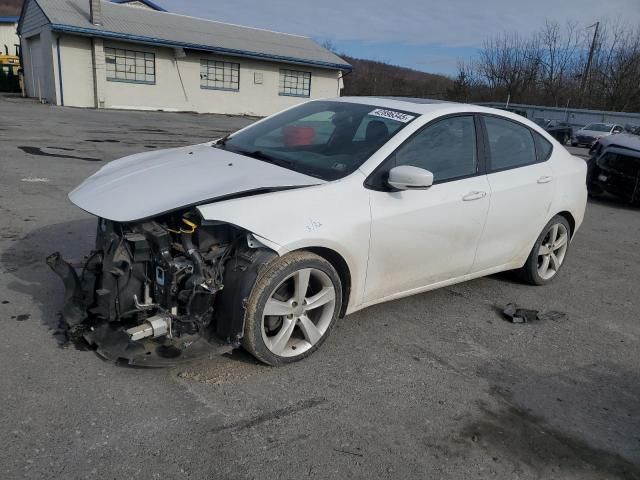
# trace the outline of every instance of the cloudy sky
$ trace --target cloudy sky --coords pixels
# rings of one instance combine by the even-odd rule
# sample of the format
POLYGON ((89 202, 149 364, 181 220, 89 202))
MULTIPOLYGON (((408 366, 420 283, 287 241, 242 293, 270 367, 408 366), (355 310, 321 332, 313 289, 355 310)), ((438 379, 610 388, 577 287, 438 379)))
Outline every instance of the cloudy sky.
POLYGON ((640 0, 388 0, 155 0, 169 11, 238 24, 310 36, 319 41, 330 39, 340 52, 359 57, 385 61, 425 71, 450 74, 455 71, 457 59, 472 57, 487 36, 507 30, 527 34, 540 28, 547 18, 564 23, 568 20, 574 21, 584 28, 600 20, 621 21, 635 25, 640 24, 640 0))

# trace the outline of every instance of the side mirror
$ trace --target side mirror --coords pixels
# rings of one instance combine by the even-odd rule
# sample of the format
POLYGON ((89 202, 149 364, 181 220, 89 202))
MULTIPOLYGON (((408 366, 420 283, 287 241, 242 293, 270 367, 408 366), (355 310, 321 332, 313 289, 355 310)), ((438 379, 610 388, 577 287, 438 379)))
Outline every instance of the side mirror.
POLYGON ((387 181, 388 185, 397 190, 403 190, 426 189, 432 186, 434 178, 432 172, 418 167, 412 166, 404 165, 392 168, 389 172, 388 180, 387 181))

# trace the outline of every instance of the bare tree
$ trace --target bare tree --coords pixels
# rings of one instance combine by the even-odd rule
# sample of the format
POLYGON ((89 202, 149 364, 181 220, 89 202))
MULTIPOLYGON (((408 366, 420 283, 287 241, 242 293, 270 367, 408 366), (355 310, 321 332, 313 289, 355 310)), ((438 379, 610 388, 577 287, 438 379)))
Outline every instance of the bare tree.
POLYGON ((544 26, 538 35, 538 40, 540 47, 539 68, 539 80, 544 93, 544 99, 545 103, 557 106, 568 101, 569 91, 575 87, 576 71, 580 63, 578 52, 581 40, 575 23, 567 23, 564 32, 557 22, 546 21, 544 26))
POLYGON ((502 94, 505 98, 509 97, 513 100, 524 100, 523 96, 535 83, 539 66, 540 49, 537 38, 525 39, 517 33, 503 33, 485 41, 476 65, 480 76, 484 78, 490 88, 497 94, 502 94))
POLYGON ((504 33, 486 40, 476 62, 460 62, 457 76, 447 94, 450 99, 505 101, 508 97, 513 102, 531 103, 551 106, 578 105, 589 108, 625 111, 640 111, 640 27, 601 22, 601 28, 595 42, 593 56, 587 79, 584 74, 592 39, 591 31, 569 22, 563 26, 555 22, 548 21, 534 36, 526 38, 516 33, 504 33))

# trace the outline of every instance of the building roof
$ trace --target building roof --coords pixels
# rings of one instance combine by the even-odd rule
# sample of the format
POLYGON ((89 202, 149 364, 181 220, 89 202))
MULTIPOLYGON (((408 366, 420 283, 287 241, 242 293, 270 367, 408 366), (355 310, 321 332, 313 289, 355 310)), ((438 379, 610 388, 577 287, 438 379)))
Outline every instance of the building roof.
POLYGON ((38 4, 50 22, 54 31, 116 39, 230 55, 270 60, 335 69, 350 70, 351 66, 341 58, 314 42, 311 38, 230 24, 143 8, 134 8, 109 2, 102 1, 102 25, 96 26, 89 22, 89 0, 31 0, 38 4))

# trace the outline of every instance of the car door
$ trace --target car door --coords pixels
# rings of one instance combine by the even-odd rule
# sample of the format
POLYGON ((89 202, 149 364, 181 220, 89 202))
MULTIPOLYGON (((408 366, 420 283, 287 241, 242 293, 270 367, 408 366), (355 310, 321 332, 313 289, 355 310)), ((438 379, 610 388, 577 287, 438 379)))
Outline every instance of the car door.
POLYGON ((518 122, 502 117, 483 115, 482 119, 486 136, 485 141, 487 148, 487 176, 491 193, 491 203, 484 231, 480 240, 473 272, 479 272, 509 264, 520 259, 525 258, 547 221, 554 192, 553 172, 548 161, 552 153, 553 145, 540 135, 518 122))
POLYGON ((472 266, 477 245, 489 207, 489 187, 485 176, 482 149, 477 148, 476 122, 472 114, 444 117, 428 124, 402 144, 368 179, 367 186, 371 188, 370 199, 372 222, 371 226, 370 249, 364 300, 370 302, 414 290, 465 275, 472 266), (434 175, 434 185, 424 190, 389 191, 385 184, 385 178, 391 168, 400 165, 411 165, 430 170, 434 175))

